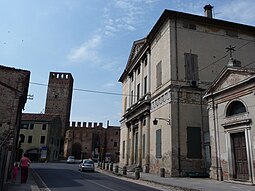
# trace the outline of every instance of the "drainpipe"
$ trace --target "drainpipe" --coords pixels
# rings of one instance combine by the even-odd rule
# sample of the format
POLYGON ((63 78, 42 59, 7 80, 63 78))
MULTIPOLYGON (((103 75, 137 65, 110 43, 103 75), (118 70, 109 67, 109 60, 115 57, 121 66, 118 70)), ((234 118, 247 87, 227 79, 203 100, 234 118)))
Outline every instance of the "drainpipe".
MULTIPOLYGON (((180 177, 181 175, 181 164, 180 147, 180 105, 179 101, 180 93, 180 88, 181 88, 179 84, 177 94, 177 128, 178 144, 178 172, 180 177)), ((176 77, 177 83, 179 79, 178 64, 178 40, 177 33, 178 35, 177 30, 177 18, 175 18, 174 23, 175 27, 174 25, 175 33, 175 52, 176 64, 175 62, 176 66, 176 77)))
POLYGON ((181 89, 180 85, 178 88, 177 97, 177 126, 178 130, 177 128, 178 132, 177 130, 178 142, 178 166, 179 176, 181 176, 181 163, 180 148, 180 87, 181 89))
POLYGON ((201 118, 201 129, 202 131, 201 136, 202 134, 203 150, 204 154, 203 155, 204 160, 205 172, 207 171, 206 158, 205 146, 204 133, 204 129, 203 114, 203 99, 202 90, 200 93, 200 102, 201 118))

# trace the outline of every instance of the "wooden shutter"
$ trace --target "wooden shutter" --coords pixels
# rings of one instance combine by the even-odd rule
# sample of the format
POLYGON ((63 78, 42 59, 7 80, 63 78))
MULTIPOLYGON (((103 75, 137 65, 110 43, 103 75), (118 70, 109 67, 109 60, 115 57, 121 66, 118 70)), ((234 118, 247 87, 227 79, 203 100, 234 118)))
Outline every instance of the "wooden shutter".
POLYGON ((161 129, 157 129, 159 130, 156 130, 156 158, 161 158, 162 157, 161 154, 161 129))

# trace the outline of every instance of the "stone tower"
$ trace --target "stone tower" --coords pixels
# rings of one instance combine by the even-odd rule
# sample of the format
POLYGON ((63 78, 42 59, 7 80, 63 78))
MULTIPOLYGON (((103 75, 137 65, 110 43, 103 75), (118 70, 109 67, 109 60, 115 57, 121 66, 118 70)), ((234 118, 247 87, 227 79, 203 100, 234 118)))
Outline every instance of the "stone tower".
POLYGON ((61 120, 62 124, 61 135, 63 141, 65 133, 66 130, 69 126, 70 115, 72 96, 73 82, 73 78, 71 74, 72 73, 66 73, 50 72, 48 86, 48 87, 45 110, 45 114, 56 114, 60 115, 61 120))

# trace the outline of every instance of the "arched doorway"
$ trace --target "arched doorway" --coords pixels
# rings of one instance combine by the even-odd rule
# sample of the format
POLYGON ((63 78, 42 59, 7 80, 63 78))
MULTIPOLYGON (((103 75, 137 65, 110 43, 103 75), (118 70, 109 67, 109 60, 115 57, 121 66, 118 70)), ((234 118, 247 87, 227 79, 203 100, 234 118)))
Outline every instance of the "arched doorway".
POLYGON ((81 157, 81 144, 79 143, 74 143, 72 146, 72 155, 75 156, 76 159, 80 159, 81 157))

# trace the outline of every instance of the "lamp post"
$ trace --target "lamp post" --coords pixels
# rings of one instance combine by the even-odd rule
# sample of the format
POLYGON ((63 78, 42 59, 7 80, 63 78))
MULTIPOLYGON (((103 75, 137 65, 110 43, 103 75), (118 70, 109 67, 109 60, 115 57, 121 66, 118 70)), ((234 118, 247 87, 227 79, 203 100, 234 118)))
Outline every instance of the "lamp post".
POLYGON ((167 122, 168 125, 172 124, 170 123, 170 121, 171 123, 170 118, 154 118, 153 123, 155 125, 159 124, 158 123, 158 120, 162 120, 167 122))

